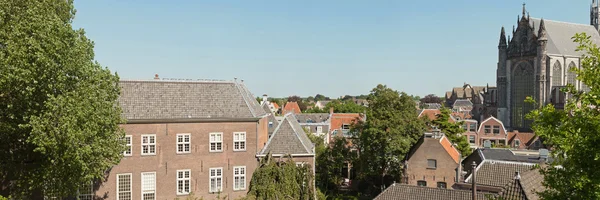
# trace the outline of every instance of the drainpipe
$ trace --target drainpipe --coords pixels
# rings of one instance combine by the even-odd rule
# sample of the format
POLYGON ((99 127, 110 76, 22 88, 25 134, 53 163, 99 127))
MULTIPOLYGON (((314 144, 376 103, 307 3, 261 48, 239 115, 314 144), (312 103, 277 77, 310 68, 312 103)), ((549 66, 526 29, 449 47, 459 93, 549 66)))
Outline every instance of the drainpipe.
POLYGON ((477 196, 476 179, 476 167, 477 165, 474 160, 472 164, 472 200, 477 200, 477 196))

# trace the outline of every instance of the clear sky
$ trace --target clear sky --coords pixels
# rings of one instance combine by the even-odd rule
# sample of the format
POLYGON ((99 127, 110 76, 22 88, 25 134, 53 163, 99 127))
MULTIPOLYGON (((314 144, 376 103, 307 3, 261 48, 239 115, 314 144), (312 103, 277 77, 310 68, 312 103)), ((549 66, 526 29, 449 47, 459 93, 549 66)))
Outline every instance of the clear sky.
MULTIPOLYGON (((459 87, 465 82, 475 85, 495 84, 495 72, 497 64, 497 48, 500 30, 503 25, 509 34, 521 13, 523 0, 396 0, 392 1, 338 0, 269 1, 261 0, 174 0, 76 0, 75 5, 78 10, 74 24, 85 29, 88 37, 95 42, 96 59, 103 65, 116 72, 124 79, 152 79, 156 72, 162 78, 211 79, 233 80, 235 76, 243 80, 256 96, 265 95, 281 97, 293 95, 312 96, 318 93, 333 97, 366 94, 379 83, 385 84, 394 89, 421 96, 431 93, 441 96, 453 87, 459 87)), ((526 6, 532 17, 588 24, 590 0, 528 0, 526 6)))

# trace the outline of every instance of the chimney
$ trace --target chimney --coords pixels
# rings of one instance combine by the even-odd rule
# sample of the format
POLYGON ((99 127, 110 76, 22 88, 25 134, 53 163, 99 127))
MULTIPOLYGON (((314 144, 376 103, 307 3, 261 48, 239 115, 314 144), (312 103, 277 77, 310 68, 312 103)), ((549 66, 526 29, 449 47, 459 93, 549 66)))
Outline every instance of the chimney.
POLYGON ((476 178, 476 169, 477 165, 475 161, 473 161, 472 166, 472 189, 472 200, 477 200, 477 195, 476 178))
POLYGON ((160 79, 158 74, 155 74, 154 79, 155 80, 159 80, 160 79))
POLYGON ((263 103, 268 101, 268 95, 267 94, 263 94, 262 101, 264 101, 260 103, 263 103))
POLYGON ((521 177, 519 172, 515 172, 514 180, 520 180, 521 177))
POLYGON ((334 112, 334 108, 332 107, 330 107, 330 114, 333 114, 334 112))
POLYGON ((456 176, 456 181, 454 182, 458 183, 462 181, 462 155, 459 151, 459 160, 456 176))

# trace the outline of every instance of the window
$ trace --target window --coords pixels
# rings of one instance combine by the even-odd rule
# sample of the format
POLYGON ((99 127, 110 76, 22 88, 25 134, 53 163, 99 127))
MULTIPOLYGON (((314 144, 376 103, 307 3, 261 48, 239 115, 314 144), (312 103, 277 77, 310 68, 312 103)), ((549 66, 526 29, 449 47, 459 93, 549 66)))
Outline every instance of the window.
POLYGON ((117 174, 117 187, 116 185, 117 191, 117 200, 130 200, 132 199, 131 180, 132 174, 128 173, 130 174, 117 174))
POLYGON ((575 72, 571 71, 573 68, 577 68, 575 64, 576 63, 571 62, 569 65, 568 69, 565 70, 567 70, 566 75, 567 73, 567 83, 572 85, 575 86, 576 82, 576 76, 577 76, 575 72))
POLYGON ((126 135, 125 138, 127 148, 123 153, 124 156, 131 156, 132 154, 132 135, 126 135))
POLYGON ((485 125, 484 128, 484 133, 487 134, 491 133, 491 126, 489 125, 485 125))
POLYGON ((462 123, 462 128, 466 131, 470 130, 468 128, 468 124, 464 123, 463 125, 462 123))
POLYGON ((540 140, 536 140, 534 143, 534 147, 541 147, 541 143, 540 140))
POLYGON ((493 134, 499 134, 500 132, 500 126, 494 125, 493 128, 493 134))
POLYGON ((90 183, 81 185, 78 191, 78 198, 81 200, 93 200, 94 195, 93 188, 93 182, 88 182, 90 183))
POLYGON ((245 151, 246 149, 246 133, 244 132, 234 132, 234 151, 245 151))
POLYGON ((246 186, 246 167, 244 166, 240 166, 238 167, 234 167, 234 190, 245 190, 246 186))
POLYGON ((471 123, 469 124, 470 128, 469 126, 471 132, 476 132, 476 124, 475 123, 471 123))
POLYGON ((427 168, 430 169, 436 169, 437 167, 437 161, 434 159, 428 159, 427 161, 428 163, 427 168))
POLYGON ((187 169, 188 170, 177 170, 177 195, 186 195, 190 193, 191 183, 191 170, 187 169))
POLYGON ((323 127, 321 126, 317 126, 316 131, 319 135, 320 134, 323 132, 323 127))
POLYGON ((223 191, 222 190, 222 168, 210 168, 210 185, 209 192, 214 193, 223 191))
POLYGON ((427 186, 427 182, 422 180, 418 181, 417 182, 418 187, 419 186, 426 187, 427 186))
POLYGON ((552 86, 562 86, 562 68, 560 62, 556 61, 556 62, 553 67, 553 71, 552 72, 553 74, 551 78, 552 78, 552 86))
POLYGON ((471 144, 475 144, 476 140, 476 137, 474 135, 470 135, 469 138, 469 143, 471 144))
POLYGON ((273 127, 273 122, 269 122, 268 127, 271 128, 273 127))
POLYGON ((296 162, 296 166, 298 167, 302 167, 305 166, 306 163, 304 162, 296 162))
POLYGON ((222 150, 222 133, 210 133, 210 152, 221 152, 222 150))
POLYGON ((342 126, 342 130, 349 130, 350 129, 350 125, 348 124, 343 124, 342 126))
POLYGON ((516 145, 514 146, 518 148, 519 146, 520 148, 520 140, 516 139, 514 143, 516 145))
POLYGON ((142 174, 141 172, 142 196, 142 200, 155 200, 156 198, 156 173, 154 172, 143 172, 142 174))
POLYGON ((177 134, 177 153, 190 153, 191 134, 187 133, 189 134, 177 134))
POLYGON ((444 182, 437 182, 437 188, 447 189, 445 188, 447 188, 447 184, 444 182))
POLYGON ((520 128, 529 127, 531 120, 527 120, 525 117, 527 113, 528 113, 533 109, 533 105, 525 102, 526 97, 530 96, 534 96, 535 92, 535 88, 531 86, 535 84, 536 76, 535 78, 534 69, 532 65, 528 62, 522 62, 514 68, 514 72, 511 78, 511 86, 510 90, 511 94, 511 102, 507 105, 511 106, 511 121, 511 127, 516 128, 520 128))
POLYGON ((155 155, 156 153, 156 136, 154 135, 142 135, 142 155, 155 155))

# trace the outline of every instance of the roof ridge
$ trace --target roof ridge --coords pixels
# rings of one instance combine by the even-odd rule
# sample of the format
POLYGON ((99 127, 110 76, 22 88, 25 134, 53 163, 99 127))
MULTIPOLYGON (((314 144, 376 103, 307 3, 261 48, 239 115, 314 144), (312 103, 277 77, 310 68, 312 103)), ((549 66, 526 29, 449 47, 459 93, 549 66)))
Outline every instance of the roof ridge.
MULTIPOLYGON (((575 25, 594 26, 592 25, 580 23, 569 22, 554 20, 544 18, 544 23, 549 22, 561 23, 575 25)), ((531 17, 531 19, 541 20, 543 18, 537 18, 531 17)))
POLYGON ((245 90, 244 92, 242 87, 241 89, 241 83, 239 83, 235 82, 235 84, 242 97, 242 98, 246 104, 252 115, 252 116, 256 117, 257 115, 253 109, 251 107, 250 103, 249 103, 245 94, 245 90))
POLYGON ((123 82, 146 82, 165 83, 229 83, 227 84, 236 83, 233 81, 227 80, 207 79, 161 79, 157 80, 133 79, 121 79, 118 81, 123 82))
MULTIPOLYGON (((295 127, 292 123, 288 118, 290 116, 297 121, 293 113, 288 113, 283 120, 288 119, 288 123, 290 123, 290 125, 294 131, 294 133, 308 153, 315 153, 313 152, 312 152, 300 137, 302 136, 298 135, 298 132, 295 127)), ((306 134, 303 129, 302 131, 301 129, 302 133, 306 134)))

